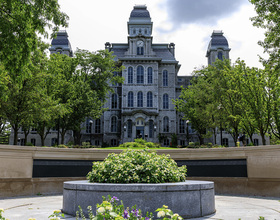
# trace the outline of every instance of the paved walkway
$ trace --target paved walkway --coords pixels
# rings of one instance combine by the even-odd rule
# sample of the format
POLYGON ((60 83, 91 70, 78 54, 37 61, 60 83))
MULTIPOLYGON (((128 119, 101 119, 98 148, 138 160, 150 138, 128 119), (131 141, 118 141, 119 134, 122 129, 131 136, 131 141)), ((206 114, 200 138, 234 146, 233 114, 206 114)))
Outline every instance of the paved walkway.
MULTIPOLYGON (((215 196, 216 208, 217 212, 215 214, 202 218, 196 218, 195 220, 215 219, 218 220, 236 220, 240 219, 245 220, 258 220, 260 216, 265 217, 265 220, 280 220, 280 198, 252 197, 223 196, 222 196, 219 195, 215 196)), ((47 220, 49 215, 51 215, 53 211, 62 208, 62 195, 54 196, 43 196, 29 197, 9 198, 0 200, 0 208, 4 208, 4 217, 13 220, 28 220, 28 218, 36 218, 36 220, 47 220)), ((65 219, 73 220, 76 218, 69 216, 65 216, 65 219)))

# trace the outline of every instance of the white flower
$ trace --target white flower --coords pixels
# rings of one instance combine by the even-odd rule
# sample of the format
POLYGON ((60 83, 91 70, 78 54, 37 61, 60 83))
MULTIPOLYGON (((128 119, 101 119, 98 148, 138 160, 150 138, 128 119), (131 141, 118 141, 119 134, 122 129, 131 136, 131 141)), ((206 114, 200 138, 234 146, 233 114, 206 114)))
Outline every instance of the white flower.
POLYGON ((106 206, 106 208, 105 206, 106 210, 112 211, 112 206, 106 206))
POLYGON ((97 212, 102 213, 106 212, 105 211, 104 207, 99 207, 101 208, 98 208, 97 212))
POLYGON ((157 213, 157 217, 160 218, 165 216, 165 212, 164 211, 160 211, 157 213))

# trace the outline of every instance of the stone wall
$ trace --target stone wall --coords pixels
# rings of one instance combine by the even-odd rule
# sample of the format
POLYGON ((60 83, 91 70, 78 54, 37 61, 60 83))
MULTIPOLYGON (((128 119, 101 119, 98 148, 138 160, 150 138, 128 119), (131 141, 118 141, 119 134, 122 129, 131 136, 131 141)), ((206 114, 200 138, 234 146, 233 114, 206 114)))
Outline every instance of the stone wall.
MULTIPOLYGON (((247 177, 186 177, 192 180, 201 180, 214 181, 215 185, 215 190, 217 194, 245 195, 270 196, 280 197, 280 146, 257 146, 253 147, 202 149, 187 149, 159 150, 158 154, 170 154, 173 159, 177 161, 186 161, 237 160, 239 159, 246 160, 247 177)), ((0 145, 0 197, 23 196, 41 194, 55 194, 62 193, 64 181, 77 180, 85 179, 85 177, 54 177, 50 176, 43 178, 37 178, 33 177, 33 173, 34 161, 90 161, 103 160, 110 152, 119 153, 121 150, 91 149, 65 149, 55 148, 27 147, 7 145, 0 145)))

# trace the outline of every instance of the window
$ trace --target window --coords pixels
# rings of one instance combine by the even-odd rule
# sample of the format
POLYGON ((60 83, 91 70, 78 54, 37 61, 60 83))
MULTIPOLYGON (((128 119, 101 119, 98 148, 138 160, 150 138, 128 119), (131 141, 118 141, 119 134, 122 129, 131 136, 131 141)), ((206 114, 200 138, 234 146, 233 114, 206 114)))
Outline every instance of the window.
POLYGON ((36 139, 35 138, 31 138, 31 142, 33 146, 36 146, 36 139))
POLYGON ((218 53, 218 59, 223 60, 223 54, 220 50, 218 53))
POLYGON ((169 71, 165 70, 163 72, 163 86, 168 86, 168 72, 169 71))
POLYGON ((150 66, 148 69, 148 82, 146 83, 151 84, 153 83, 153 70, 150 66))
POLYGON ((137 97, 137 107, 143 107, 143 92, 139 91, 141 92, 138 92, 137 97))
POLYGON ((130 138, 132 137, 132 122, 133 121, 129 120, 127 122, 127 130, 128 128, 127 132, 129 132, 127 134, 129 139, 130 138))
POLYGON ((112 94, 112 95, 111 99, 112 97, 111 102, 112 100, 111 107, 112 109, 116 109, 117 107, 117 94, 112 94))
POLYGON ((101 120, 100 119, 96 119, 95 124, 95 133, 101 133, 101 120))
POLYGON ((117 146, 117 140, 115 139, 111 139, 111 146, 117 146))
POLYGON ((179 124, 179 133, 185 133, 185 121, 182 119, 180 119, 179 124))
POLYGON ((185 140, 179 140, 181 146, 185 146, 185 140))
POLYGON ((149 120, 149 138, 153 138, 154 128, 154 124, 152 120, 149 120))
POLYGON ((137 55, 143 55, 144 53, 144 48, 142 47, 137 47, 137 55))
POLYGON ((133 107, 133 92, 129 92, 128 95, 128 107, 133 107))
POLYGON ((163 132, 169 132, 169 119, 166 115, 163 119, 163 132))
POLYGON ((111 119, 111 132, 117 132, 117 117, 115 116, 114 115, 111 119))
POLYGON ((52 138, 51 141, 51 146, 53 146, 57 144, 57 138, 52 138))
POLYGON ((100 141, 99 140, 95 140, 95 146, 99 146, 100 145, 100 141))
POLYGON ((163 109, 168 109, 169 108, 168 95, 169 94, 164 94, 163 97, 163 109))
POLYGON ((259 144, 259 140, 257 139, 253 139, 253 142, 254 146, 258 146, 259 144))
POLYGON ((169 146, 169 139, 165 138, 163 141, 163 145, 165 146, 169 146))
POLYGON ((134 68, 130 67, 128 69, 128 83, 131 84, 133 83, 133 69, 134 68))
POLYGON ((92 131, 92 124, 93 122, 89 117, 86 121, 86 133, 91 133, 92 131))
POLYGON ((223 146, 227 146, 228 147, 229 146, 228 139, 229 138, 223 138, 222 140, 222 144, 223 146))
POLYGON ((23 146, 24 146, 25 142, 25 139, 23 138, 21 139, 20 140, 20 145, 23 146))
POLYGON ((147 107, 153 107, 153 99, 152 92, 148 92, 147 95, 147 107))
POLYGON ((144 70, 143 66, 138 66, 137 69, 137 84, 143 84, 144 82, 144 70))

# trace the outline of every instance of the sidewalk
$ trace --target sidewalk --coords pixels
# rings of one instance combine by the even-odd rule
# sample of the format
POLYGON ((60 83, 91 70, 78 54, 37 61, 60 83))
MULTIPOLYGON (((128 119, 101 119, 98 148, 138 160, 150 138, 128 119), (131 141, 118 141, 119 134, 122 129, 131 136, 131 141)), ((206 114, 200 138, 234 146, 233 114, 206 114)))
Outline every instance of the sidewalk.
MULTIPOLYGON (((265 220, 280 220, 280 198, 252 197, 248 197, 226 196, 217 195, 215 198, 215 202, 217 212, 214 214, 206 217, 200 218, 196 218, 195 220, 215 219, 228 220, 238 220, 239 218, 243 220, 258 220, 260 215, 261 216, 265 217, 265 220)), ((62 195, 57 195, 55 196, 43 196, 29 197, 9 198, 0 200, 0 208, 4 208, 4 217, 11 220, 28 220, 28 218, 36 218, 36 220, 47 220, 48 216, 52 214, 54 210, 62 209, 62 195)), ((66 215, 64 219, 75 220, 76 218, 66 215)))

